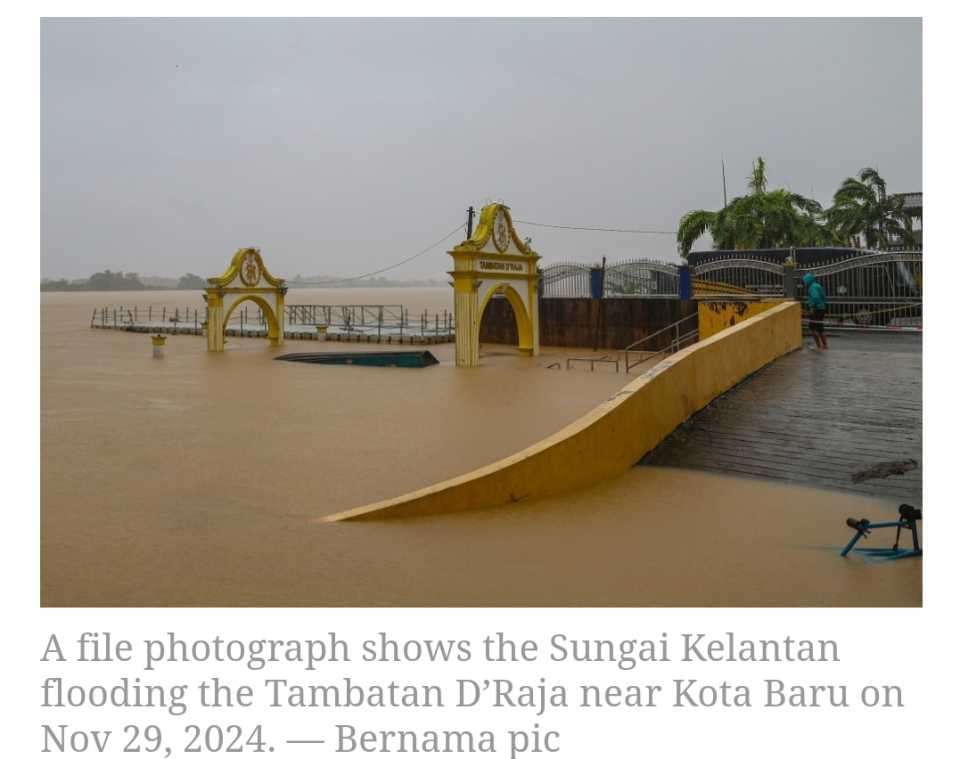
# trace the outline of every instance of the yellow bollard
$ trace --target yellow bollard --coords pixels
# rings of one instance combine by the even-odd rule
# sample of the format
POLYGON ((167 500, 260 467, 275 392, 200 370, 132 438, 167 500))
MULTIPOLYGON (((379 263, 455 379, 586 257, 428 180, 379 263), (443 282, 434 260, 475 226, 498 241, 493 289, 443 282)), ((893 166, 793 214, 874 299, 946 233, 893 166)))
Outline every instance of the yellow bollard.
POLYGON ((167 338, 166 335, 157 334, 150 337, 153 347, 153 358, 158 359, 163 358, 163 347, 167 338))
POLYGON ((320 341, 326 341, 327 337, 327 325, 315 325, 317 332, 317 339, 320 341))

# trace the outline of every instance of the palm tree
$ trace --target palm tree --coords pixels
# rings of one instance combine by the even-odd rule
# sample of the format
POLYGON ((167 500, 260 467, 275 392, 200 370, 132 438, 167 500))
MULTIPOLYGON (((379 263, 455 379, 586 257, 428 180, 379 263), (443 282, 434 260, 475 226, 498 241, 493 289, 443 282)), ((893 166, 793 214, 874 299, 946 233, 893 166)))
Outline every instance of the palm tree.
POLYGON ((861 169, 857 178, 847 177, 833 197, 833 205, 826 213, 827 222, 839 237, 858 247, 862 236, 868 248, 886 249, 895 240, 901 240, 907 245, 915 242, 912 223, 912 214, 904 209, 904 197, 887 194, 885 181, 873 167, 861 169))
POLYGON ((762 157, 758 157, 757 161, 753 164, 753 168, 751 174, 748 178, 747 183, 748 187, 753 195, 761 194, 766 192, 767 182, 765 174, 765 162, 762 157))
POLYGON ((719 211, 694 210, 687 213, 680 220, 677 236, 681 254, 685 258, 698 238, 708 231, 711 235, 715 249, 754 249, 828 245, 837 242, 834 233, 820 222, 824 210, 818 202, 781 188, 768 192, 764 160, 759 156, 747 181, 749 194, 735 198, 719 211))

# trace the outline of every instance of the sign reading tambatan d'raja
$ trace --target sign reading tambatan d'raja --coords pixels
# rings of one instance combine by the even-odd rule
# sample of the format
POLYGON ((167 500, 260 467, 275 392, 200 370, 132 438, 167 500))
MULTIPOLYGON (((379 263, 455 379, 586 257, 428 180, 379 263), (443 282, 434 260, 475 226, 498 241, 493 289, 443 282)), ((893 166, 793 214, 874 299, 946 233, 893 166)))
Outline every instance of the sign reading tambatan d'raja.
POLYGON ((456 327, 456 366, 461 367, 479 366, 479 333, 483 312, 493 295, 503 295, 510 302, 517 324, 520 351, 531 356, 539 355, 538 289, 539 275, 537 263, 540 257, 518 236, 512 222, 509 206, 495 202, 482 208, 477 227, 472 236, 447 253, 453 258, 454 268, 448 273, 453 277, 456 327))
POLYGON ((499 261, 479 260, 479 267, 481 271, 501 271, 522 273, 526 270, 523 264, 505 261, 499 261))

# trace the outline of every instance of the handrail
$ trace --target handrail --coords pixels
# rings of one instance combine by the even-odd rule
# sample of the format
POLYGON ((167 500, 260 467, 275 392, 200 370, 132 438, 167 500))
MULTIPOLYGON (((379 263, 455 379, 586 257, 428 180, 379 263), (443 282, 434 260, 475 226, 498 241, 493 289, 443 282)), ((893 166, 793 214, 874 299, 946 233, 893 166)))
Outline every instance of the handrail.
POLYGON ((566 359, 566 367, 569 371, 571 362, 590 362, 591 372, 595 371, 593 366, 597 363, 615 364, 616 373, 619 373, 619 359, 614 358, 612 359, 607 356, 603 356, 598 358, 592 357, 571 357, 566 359))
POLYGON ((629 374, 630 369, 647 362, 651 359, 664 354, 674 353, 685 347, 687 343, 691 344, 697 342, 699 333, 697 329, 695 329, 678 337, 677 339, 673 340, 669 346, 658 351, 643 351, 644 357, 630 364, 629 351, 624 351, 625 373, 629 374))
POLYGON ((697 312, 675 322, 635 342, 623 349, 625 368, 625 373, 629 374, 631 368, 661 354, 677 352, 688 342, 696 342, 699 332, 698 325, 684 333, 680 333, 680 325, 698 316, 697 312), (636 346, 661 335, 671 330, 675 335, 668 346, 656 351, 635 351, 636 346), (644 358, 631 364, 629 355, 630 351, 646 353, 644 358))
POLYGON ((677 321, 672 323, 661 329, 636 341, 623 349, 626 352, 634 349, 638 345, 662 334, 670 330, 674 330, 681 324, 691 319, 698 318, 698 313, 693 313, 677 321))

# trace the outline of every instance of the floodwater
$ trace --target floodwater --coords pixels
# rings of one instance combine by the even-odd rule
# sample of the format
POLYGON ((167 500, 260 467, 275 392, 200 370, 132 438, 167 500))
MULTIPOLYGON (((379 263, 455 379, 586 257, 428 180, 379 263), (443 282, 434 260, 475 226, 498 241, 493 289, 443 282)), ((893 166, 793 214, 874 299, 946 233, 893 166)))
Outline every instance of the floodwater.
MULTIPOLYGON (((554 432, 614 393, 627 379, 605 367, 565 371, 545 368, 551 363, 591 352, 548 349, 537 359, 525 359, 507 346, 486 346, 481 369, 455 370, 452 345, 428 346, 442 364, 424 369, 305 365, 271 360, 282 351, 372 350, 378 347, 296 341, 272 350, 265 340, 232 338, 225 354, 206 354, 204 337, 170 336, 163 360, 153 360, 148 335, 88 329, 93 307, 114 304, 203 305, 198 293, 43 293, 41 390, 42 602, 50 606, 423 605, 918 605, 921 600, 920 561, 873 564, 835 556, 847 536, 846 516, 890 517, 896 504, 835 493, 673 469, 639 467, 605 484, 560 497, 483 511, 385 522, 322 524, 316 517, 410 491, 496 460, 554 432)), ((289 291, 288 303, 401 303, 412 310, 450 308, 450 288, 289 291)))

